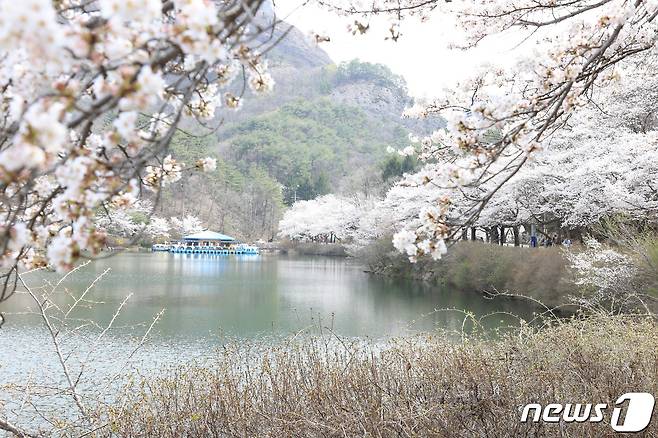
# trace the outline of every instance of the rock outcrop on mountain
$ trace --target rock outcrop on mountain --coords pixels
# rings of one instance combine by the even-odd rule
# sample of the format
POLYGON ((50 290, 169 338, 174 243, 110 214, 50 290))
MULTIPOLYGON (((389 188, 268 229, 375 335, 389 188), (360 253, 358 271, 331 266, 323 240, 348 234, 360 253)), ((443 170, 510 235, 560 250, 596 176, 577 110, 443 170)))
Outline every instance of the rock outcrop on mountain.
MULTIPOLYGON (((355 107, 363 111, 371 118, 392 128, 398 127, 423 132, 436 128, 437 122, 422 122, 403 120, 401 116, 404 109, 413 104, 413 99, 408 95, 405 81, 402 77, 394 74, 386 66, 355 61, 336 65, 324 50, 307 35, 288 23, 280 22, 273 32, 262 37, 270 73, 274 77, 276 84, 274 90, 267 96, 253 96, 249 92, 240 113, 226 115, 227 124, 238 123, 276 109, 287 103, 300 99, 309 100, 325 97, 338 104, 355 107)), ((272 19, 272 7, 267 2, 259 13, 264 23, 272 19)))

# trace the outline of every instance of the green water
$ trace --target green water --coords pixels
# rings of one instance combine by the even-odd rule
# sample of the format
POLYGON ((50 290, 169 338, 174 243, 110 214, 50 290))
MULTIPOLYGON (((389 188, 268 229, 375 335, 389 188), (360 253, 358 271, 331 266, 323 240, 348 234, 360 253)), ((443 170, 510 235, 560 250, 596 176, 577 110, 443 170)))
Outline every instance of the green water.
MULTIPOLYGON (((164 309, 165 313, 153 332, 153 337, 167 339, 180 338, 211 342, 226 338, 254 338, 272 335, 288 335, 304 329, 320 331, 328 327, 341 336, 379 338, 432 330, 436 327, 459 330, 465 316, 458 312, 435 311, 439 309, 454 308, 467 310, 479 316, 495 312, 509 312, 528 317, 532 311, 525 303, 486 299, 479 294, 459 292, 415 281, 389 279, 366 274, 358 263, 342 258, 316 257, 292 257, 277 255, 243 256, 220 256, 155 253, 126 253, 95 261, 71 275, 53 296, 64 310, 74 300, 65 290, 75 297, 80 295, 95 278, 109 268, 109 272, 88 293, 87 298, 101 304, 83 304, 70 316, 94 320, 102 326, 110 320, 120 302, 132 293, 115 324, 119 329, 150 322, 155 314, 164 309)), ((8 327, 30 327, 39 323, 37 318, 20 314, 29 308, 35 309, 28 295, 20 294, 0 306, 6 315, 8 327)), ((55 282, 59 276, 54 273, 33 273, 25 278, 34 288, 46 280, 55 282)), ((484 324, 491 328, 511 322, 510 318, 498 316, 485 318, 484 324)))
MULTIPOLYGON (((435 331, 440 328, 460 333, 464 319, 464 313, 440 309, 462 309, 479 316, 494 314, 483 320, 485 331, 518 322, 497 312, 511 312, 528 318, 532 313, 525 303, 486 299, 477 293, 458 292, 414 281, 397 281, 365 274, 357 262, 340 258, 315 257, 257 256, 216 256, 157 253, 126 253, 95 261, 74 272, 58 286, 53 288, 60 276, 55 273, 40 271, 25 276, 25 281, 36 294, 47 292, 60 310, 66 312, 98 276, 109 269, 68 316, 68 328, 63 328, 60 321, 52 319, 60 349, 71 374, 81 373, 76 389, 94 400, 111 401, 123 383, 138 376, 164 375, 184 363, 212 367, 218 355, 232 354, 253 359, 266 348, 286 346, 290 340, 311 336, 332 348, 344 348, 345 341, 385 346, 388 337, 435 331), (98 338, 127 295, 131 295, 111 329, 98 338), (144 338, 147 328, 163 308, 164 314, 148 337, 144 338), (45 281, 50 283, 47 289, 38 289, 45 281)), ((0 330, 0 403, 9 419, 39 427, 48 426, 36 411, 57 417, 75 415, 76 407, 65 393, 34 399, 34 407, 25 407, 24 392, 14 390, 25 385, 44 388, 63 387, 66 380, 49 332, 34 313, 36 305, 28 294, 19 292, 0 306, 7 320, 0 330)), ((460 336, 442 331, 441 336, 460 336)))

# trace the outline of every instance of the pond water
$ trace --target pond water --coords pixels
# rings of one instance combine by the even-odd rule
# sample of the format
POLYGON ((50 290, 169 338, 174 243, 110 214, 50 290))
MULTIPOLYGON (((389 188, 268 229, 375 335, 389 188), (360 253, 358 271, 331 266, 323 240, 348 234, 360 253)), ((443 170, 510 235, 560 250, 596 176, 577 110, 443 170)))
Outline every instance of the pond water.
MULTIPOLYGON (((70 317, 91 318, 102 326, 111 320, 117 307, 127 295, 132 294, 115 323, 116 327, 130 327, 139 323, 149 323, 161 309, 166 311, 152 333, 152 339, 183 339, 208 342, 223 342, 228 338, 249 339, 292 334, 302 330, 321 330, 327 327, 341 336, 377 339, 442 328, 460 330, 464 317, 463 313, 438 309, 463 309, 480 316, 496 312, 510 312, 526 318, 533 312, 527 303, 497 299, 488 299, 477 293, 459 292, 417 281, 391 279, 367 274, 359 264, 349 259, 325 257, 297 257, 267 254, 258 256, 220 256, 160 253, 123 253, 93 262, 69 276, 54 295, 56 302, 66 308, 73 300, 65 291, 77 297, 101 274, 109 268, 109 272, 87 293, 86 298, 101 304, 82 304, 70 317)), ((21 314, 27 308, 35 308, 28 295, 18 294, 0 305, 0 310, 6 314, 7 326, 27 328, 40 324, 38 318, 21 314)), ((36 272, 25 277, 28 285, 36 287, 45 281, 56 282, 59 276, 54 273, 36 272)), ((490 328, 509 324, 514 321, 505 315, 494 315, 483 320, 484 325, 490 328)))
MULTIPOLYGON (((519 322, 502 311, 528 318, 533 314, 528 303, 498 299, 490 300, 477 293, 458 292, 421 282, 385 278, 366 274, 357 262, 342 258, 316 257, 292 257, 277 255, 243 256, 219 256, 154 253, 124 253, 92 262, 74 272, 58 285, 60 275, 40 270, 23 276, 29 287, 39 294, 46 281, 53 302, 64 312, 94 283, 68 318, 70 329, 85 324, 80 330, 59 332, 58 339, 69 370, 74 376, 81 372, 77 390, 92 400, 112 401, 121 384, 138 375, 161 375, 184 363, 213 364, 217 355, 235 354, 235 348, 258 356, 263 349, 282 344, 293 337, 316 336, 341 348, 345 341, 368 343, 376 348, 387 338, 445 329, 460 332, 465 313, 447 309, 462 309, 480 317, 491 314, 482 320, 485 331, 519 322), (127 295, 131 295, 110 329, 99 342, 97 336, 113 317, 127 295), (164 313, 143 345, 141 339, 155 316, 164 309, 164 313)), ((33 388, 61 388, 66 385, 56 351, 43 322, 34 314, 35 304, 28 294, 19 292, 0 306, 7 320, 0 330, 0 412, 10 419, 35 427, 47 427, 44 418, 67 418, 77 411, 72 399, 59 390, 46 398, 33 388), (31 405, 25 402, 26 394, 32 394, 31 405)))

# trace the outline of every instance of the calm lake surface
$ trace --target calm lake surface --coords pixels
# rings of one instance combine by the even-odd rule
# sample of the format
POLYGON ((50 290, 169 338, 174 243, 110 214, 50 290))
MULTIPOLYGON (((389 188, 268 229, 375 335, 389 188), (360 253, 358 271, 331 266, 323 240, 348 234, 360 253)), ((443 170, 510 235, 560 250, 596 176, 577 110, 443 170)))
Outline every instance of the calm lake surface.
MULTIPOLYGON (((531 310, 526 303, 498 299, 490 300, 476 293, 457 292, 415 281, 395 280, 366 274, 357 262, 342 258, 318 257, 292 257, 279 255, 241 256, 221 256, 157 253, 124 253, 93 262, 71 275, 59 288, 56 301, 66 308, 73 300, 62 291, 66 289, 77 297, 101 274, 109 268, 109 272, 88 292, 87 299, 103 303, 83 305, 74 315, 81 318, 92 318, 102 326, 110 321, 117 307, 127 295, 132 294, 116 323, 118 333, 140 323, 149 323, 160 310, 165 309, 165 313, 153 332, 153 339, 183 339, 208 342, 223 342, 227 339, 249 339, 271 336, 289 335, 305 329, 313 331, 328 327, 341 336, 378 339, 440 328, 461 329, 464 314, 437 310, 451 308, 467 310, 479 316, 495 312, 508 311, 524 317, 530 316, 531 310)), ((36 317, 19 314, 27 307, 35 308, 28 295, 16 295, 6 303, 0 304, 0 309, 7 314, 7 328, 26 328, 40 324, 36 317)), ((59 277, 56 273, 37 272, 26 277, 29 286, 39 286, 45 280, 56 282, 59 277)), ((483 320, 485 325, 492 328, 514 322, 509 317, 498 315, 483 320)))
MULTIPOLYGON (((65 330, 57 337, 71 373, 82 372, 77 389, 97 400, 111 400, 121 384, 136 375, 162 375, 185 363, 213 365, 218 355, 242 355, 246 352, 256 359, 264 349, 304 336, 318 337, 341 348, 344 341, 369 343, 376 348, 387 338, 443 329, 461 331, 464 313, 440 309, 462 309, 480 316, 494 314, 482 321, 487 330, 518 323, 516 319, 497 312, 510 312, 528 319, 533 314, 527 303, 498 299, 490 301, 479 294, 452 291, 420 282, 395 280, 366 274, 357 262, 341 258, 315 257, 292 257, 276 255, 244 256, 219 256, 154 253, 125 253, 92 262, 71 274, 50 296, 65 313, 97 277, 106 272, 69 316, 71 329, 92 319, 98 326, 86 325, 73 333, 65 330), (99 342, 98 335, 113 317, 121 302, 132 293, 112 327, 99 342), (165 312, 145 343, 140 342, 147 328, 163 308, 165 312)), ((32 392, 18 389, 25 385, 49 388, 66 386, 54 346, 42 321, 29 311, 36 308, 28 294, 18 293, 0 306, 7 319, 0 331, 0 407, 4 404, 9 419, 24 420, 26 409, 22 394, 32 392)), ((70 398, 58 396, 37 398, 28 424, 40 427, 46 425, 35 409, 60 417, 76 412, 70 398)), ((57 273, 38 271, 25 276, 26 284, 35 290, 46 282, 55 285, 60 277, 57 273)))

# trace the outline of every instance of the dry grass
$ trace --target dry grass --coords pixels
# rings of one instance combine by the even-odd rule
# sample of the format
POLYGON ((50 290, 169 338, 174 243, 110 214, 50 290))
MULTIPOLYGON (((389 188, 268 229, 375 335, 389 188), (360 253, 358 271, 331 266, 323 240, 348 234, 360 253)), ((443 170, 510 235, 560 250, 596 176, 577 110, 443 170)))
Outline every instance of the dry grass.
MULTIPOLYGON (((524 328, 495 340, 471 339, 455 344, 438 335, 392 341, 382 348, 337 342, 301 341, 249 353, 242 349, 229 349, 210 366, 185 367, 159 378, 142 380, 132 385, 129 403, 110 412, 110 425, 115 434, 133 437, 233 436, 242 437, 490 437, 543 436, 596 437, 613 436, 609 410, 603 423, 559 424, 524 424, 520 422, 520 407, 530 402, 613 403, 619 395, 633 390, 658 394, 658 326, 655 320, 625 317, 596 316, 552 325, 541 329, 524 328)), ((658 436, 658 413, 644 436, 658 436)))

